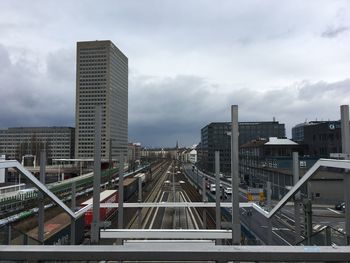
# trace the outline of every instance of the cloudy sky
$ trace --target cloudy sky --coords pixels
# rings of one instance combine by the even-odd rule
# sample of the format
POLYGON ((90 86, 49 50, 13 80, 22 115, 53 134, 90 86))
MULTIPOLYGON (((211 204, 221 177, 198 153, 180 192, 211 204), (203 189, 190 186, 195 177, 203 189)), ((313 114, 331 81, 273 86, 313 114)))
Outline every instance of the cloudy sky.
POLYGON ((174 146, 177 140, 181 146, 197 143, 200 137, 200 129, 210 122, 230 120, 230 104, 239 104, 239 117, 241 121, 269 121, 274 117, 285 125, 289 137, 292 125, 309 120, 339 120, 339 104, 350 104, 350 1, 329 0, 271 1, 251 0, 243 1, 207 0, 169 1, 165 0, 151 1, 31 1, 1 0, 0 8, 0 127, 19 126, 43 126, 54 125, 75 126, 75 50, 77 41, 110 39, 129 57, 129 141, 138 141, 147 146, 174 146))

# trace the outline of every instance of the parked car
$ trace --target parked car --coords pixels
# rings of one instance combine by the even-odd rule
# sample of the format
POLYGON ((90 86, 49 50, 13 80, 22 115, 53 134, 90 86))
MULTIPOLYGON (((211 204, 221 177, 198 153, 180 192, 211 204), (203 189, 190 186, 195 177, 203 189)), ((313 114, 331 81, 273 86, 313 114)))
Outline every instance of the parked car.
POLYGON ((230 198, 228 197, 232 196, 232 188, 230 187, 228 187, 224 189, 225 198, 230 198))

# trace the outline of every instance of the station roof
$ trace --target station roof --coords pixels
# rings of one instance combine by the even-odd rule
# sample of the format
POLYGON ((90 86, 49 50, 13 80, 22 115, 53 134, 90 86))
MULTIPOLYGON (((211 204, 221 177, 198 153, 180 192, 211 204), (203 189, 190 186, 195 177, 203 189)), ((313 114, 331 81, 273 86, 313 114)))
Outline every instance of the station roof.
POLYGON ((269 141, 264 144, 265 145, 298 145, 297 143, 291 140, 286 138, 282 138, 281 140, 281 138, 273 137, 269 137, 269 141))

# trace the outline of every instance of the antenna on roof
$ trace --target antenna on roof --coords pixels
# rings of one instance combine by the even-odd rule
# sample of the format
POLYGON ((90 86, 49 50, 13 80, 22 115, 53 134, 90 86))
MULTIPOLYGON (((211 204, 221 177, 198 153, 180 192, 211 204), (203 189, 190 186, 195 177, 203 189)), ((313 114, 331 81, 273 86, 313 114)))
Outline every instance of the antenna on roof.
POLYGON ((276 120, 276 119, 273 115, 273 122, 277 121, 276 120))

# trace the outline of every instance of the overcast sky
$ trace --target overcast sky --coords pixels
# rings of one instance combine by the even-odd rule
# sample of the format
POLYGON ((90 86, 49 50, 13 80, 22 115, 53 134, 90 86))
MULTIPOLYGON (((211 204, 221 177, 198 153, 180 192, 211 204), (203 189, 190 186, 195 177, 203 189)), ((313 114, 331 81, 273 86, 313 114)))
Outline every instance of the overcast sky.
POLYGON ((180 146, 189 146, 200 141, 200 129, 210 122, 230 121, 230 104, 239 104, 239 117, 241 121, 270 121, 274 117, 285 125, 289 137, 291 127, 306 120, 336 120, 340 118, 339 105, 350 103, 350 1, 322 0, 279 1, 216 1, 164 1, 30 1, 0 0, 0 127, 19 126, 49 126, 54 125, 75 126, 75 51, 77 41, 110 39, 129 57, 129 140, 148 146, 175 146, 177 139, 180 146))

